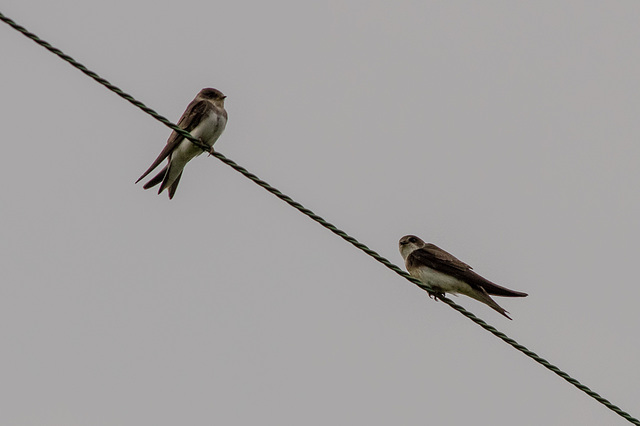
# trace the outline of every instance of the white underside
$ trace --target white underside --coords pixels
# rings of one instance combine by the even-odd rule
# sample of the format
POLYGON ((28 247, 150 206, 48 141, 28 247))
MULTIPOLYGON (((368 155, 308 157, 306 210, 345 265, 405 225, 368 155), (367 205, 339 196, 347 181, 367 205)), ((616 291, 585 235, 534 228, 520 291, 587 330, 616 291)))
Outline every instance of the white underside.
MULTIPOLYGON (((197 147, 187 139, 183 139, 181 143, 174 150, 170 156, 170 175, 165 178, 165 187, 170 186, 183 170, 187 163, 195 157, 201 154, 204 151, 197 147)), ((226 125, 226 120, 213 111, 208 117, 197 125, 190 133, 195 137, 200 139, 210 146, 214 144, 222 133, 226 125)))
POLYGON ((423 282, 433 287, 446 293, 471 295, 475 293, 469 285, 462 281, 456 278, 424 266, 417 268, 410 272, 410 273, 423 282))

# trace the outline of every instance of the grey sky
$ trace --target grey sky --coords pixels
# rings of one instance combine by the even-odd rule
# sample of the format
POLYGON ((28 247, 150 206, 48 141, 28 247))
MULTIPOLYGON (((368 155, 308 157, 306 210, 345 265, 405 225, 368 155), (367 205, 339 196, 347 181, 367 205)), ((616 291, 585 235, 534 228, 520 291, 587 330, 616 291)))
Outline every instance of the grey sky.
MULTIPOLYGON (((531 294, 525 299, 497 299, 515 320, 510 322, 479 302, 461 297, 455 300, 636 416, 640 416, 640 353, 637 270, 640 206, 638 194, 640 146, 640 4, 634 1, 596 2, 271 1, 197 2, 8 0, 1 11, 175 122, 201 87, 215 87, 226 93, 229 123, 216 148, 399 265, 398 238, 410 232, 449 251, 498 284, 531 294)), ((212 157, 191 161, 173 201, 133 183, 160 151, 171 131, 3 23, 0 27, 2 92, 0 118, 4 130, 0 243, 1 425, 392 425, 459 424, 580 425, 628 424, 615 414, 325 230, 212 157)))

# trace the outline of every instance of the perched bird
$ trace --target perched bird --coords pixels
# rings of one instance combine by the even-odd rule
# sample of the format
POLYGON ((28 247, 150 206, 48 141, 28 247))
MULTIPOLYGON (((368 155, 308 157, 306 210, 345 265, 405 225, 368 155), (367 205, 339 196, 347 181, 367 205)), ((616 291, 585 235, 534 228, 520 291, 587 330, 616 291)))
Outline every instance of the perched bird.
MULTIPOLYGON (((226 96, 216 89, 206 88, 200 91, 184 112, 177 125, 199 139, 211 148, 224 130, 227 122, 227 113, 224 107, 224 100, 226 96)), ((149 168, 136 182, 137 183, 154 170, 167 157, 169 163, 154 177, 144 185, 144 189, 148 189, 160 183, 159 194, 167 187, 170 200, 174 196, 184 168, 189 161, 203 152, 201 148, 195 146, 192 142, 173 131, 168 140, 166 145, 159 155, 149 168)))
POLYGON ((472 268, 452 255, 433 244, 427 243, 414 235, 408 235, 401 238, 399 242, 399 248, 409 274, 432 287, 436 292, 433 296, 444 296, 444 293, 463 294, 484 303, 509 319, 508 312, 498 305, 490 296, 519 297, 526 297, 526 293, 511 290, 495 284, 472 271, 472 268))

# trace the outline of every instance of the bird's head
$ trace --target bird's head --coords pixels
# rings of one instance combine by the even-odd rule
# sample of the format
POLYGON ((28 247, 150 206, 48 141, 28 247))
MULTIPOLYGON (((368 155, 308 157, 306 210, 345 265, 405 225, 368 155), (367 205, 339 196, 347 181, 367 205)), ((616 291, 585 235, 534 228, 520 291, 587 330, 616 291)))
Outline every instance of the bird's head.
POLYGON ((401 255, 405 260, 409 254, 416 250, 422 248, 427 244, 423 240, 416 236, 412 235, 406 235, 399 240, 399 248, 401 255))
POLYGON ((227 97, 223 93, 216 89, 212 88, 204 88, 199 92, 198 97, 203 99, 208 100, 219 106, 224 107, 224 99, 227 97))

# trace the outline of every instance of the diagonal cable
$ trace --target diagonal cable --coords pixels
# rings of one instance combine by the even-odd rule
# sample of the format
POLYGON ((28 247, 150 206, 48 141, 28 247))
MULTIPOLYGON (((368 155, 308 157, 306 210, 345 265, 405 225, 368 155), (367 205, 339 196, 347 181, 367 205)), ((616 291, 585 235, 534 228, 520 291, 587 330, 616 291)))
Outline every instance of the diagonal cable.
MULTIPOLYGON (((431 294, 433 291, 429 286, 414 278, 387 259, 299 203, 222 154, 216 151, 211 151, 211 155, 215 157, 302 213, 395 272, 431 294)), ((124 99, 131 103, 192 142, 197 146, 208 152, 211 148, 158 113, 86 67, 61 51, 27 30, 0 12, 0 19, 16 30, 51 52, 124 99)), ((640 420, 635 418, 575 379, 568 374, 516 341, 446 297, 437 297, 442 301, 506 343, 543 366, 576 387, 631 423, 640 426, 640 420)))

